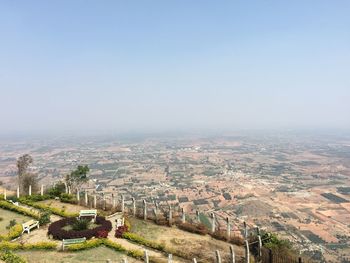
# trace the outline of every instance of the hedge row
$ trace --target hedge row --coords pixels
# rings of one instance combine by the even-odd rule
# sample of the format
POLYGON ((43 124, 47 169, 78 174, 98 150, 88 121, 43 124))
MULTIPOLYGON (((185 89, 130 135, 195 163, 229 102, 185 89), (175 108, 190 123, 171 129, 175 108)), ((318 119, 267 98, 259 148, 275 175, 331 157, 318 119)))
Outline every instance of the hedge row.
POLYGON ((39 203, 36 202, 26 198, 20 198, 19 200, 20 202, 38 209, 48 210, 54 214, 64 217, 75 217, 79 215, 78 213, 69 213, 63 210, 43 204, 39 203))
MULTIPOLYGON (((75 244, 68 247, 67 248, 68 251, 78 251, 88 249, 95 248, 101 245, 103 245, 116 251, 125 253, 129 256, 137 259, 141 259, 142 260, 144 256, 143 251, 139 250, 128 250, 121 245, 108 239, 93 239, 91 240, 87 240, 86 242, 78 244, 75 244)), ((151 259, 150 262, 156 262, 151 259)))
POLYGON ((134 233, 128 232, 124 232, 126 233, 123 233, 122 237, 131 241, 148 247, 161 251, 165 251, 165 245, 152 241, 146 239, 134 233))
POLYGON ((18 213, 34 218, 38 220, 40 217, 40 215, 38 213, 30 211, 30 210, 17 206, 9 202, 2 200, 0 200, 0 208, 1 208, 18 213))
POLYGON ((112 223, 104 218, 105 217, 98 217, 100 216, 96 217, 96 222, 99 226, 93 229, 88 229, 79 231, 71 230, 67 231, 62 228, 68 225, 72 225, 77 219, 73 217, 61 219, 61 220, 54 222, 49 226, 48 230, 48 234, 53 236, 54 239, 58 239, 60 240, 65 239, 80 238, 84 237, 88 239, 90 239, 93 237, 100 237, 100 235, 101 231, 105 231, 110 232, 112 228, 112 223))
POLYGON ((4 261, 6 263, 27 263, 27 261, 23 258, 17 255, 10 251, 2 251, 4 252, 0 252, 0 260, 4 261))
POLYGON ((3 240, 9 241, 14 239, 18 237, 22 234, 22 229, 23 231, 22 225, 18 224, 16 224, 9 229, 8 233, 4 235, 0 235, 0 241, 3 240))
POLYGON ((0 242, 0 250, 25 250, 40 249, 47 250, 56 249, 57 245, 57 243, 55 242, 42 242, 25 244, 12 242, 7 241, 4 241, 0 242))

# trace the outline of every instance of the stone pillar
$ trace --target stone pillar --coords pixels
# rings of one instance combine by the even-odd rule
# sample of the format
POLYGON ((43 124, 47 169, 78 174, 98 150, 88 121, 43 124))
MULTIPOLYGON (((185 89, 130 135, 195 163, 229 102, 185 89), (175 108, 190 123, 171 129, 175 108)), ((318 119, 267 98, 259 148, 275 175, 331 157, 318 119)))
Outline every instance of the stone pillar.
POLYGON ((200 218, 200 214, 198 210, 196 210, 196 218, 198 223, 201 223, 200 218))
POLYGON ((230 247, 230 263, 235 263, 235 256, 234 247, 232 244, 230 247))
POLYGON ((216 263, 221 263, 221 258, 220 253, 217 249, 215 252, 216 258, 216 263))
POLYGON ((41 187, 41 191, 40 192, 42 197, 44 194, 44 185, 42 183, 41 187))
POLYGON ((96 210, 97 206, 97 198, 95 194, 94 196, 94 207, 96 210))
POLYGON ((125 199, 124 195, 121 195, 121 210, 124 214, 125 208, 125 199))
POLYGON ((182 223, 185 223, 186 221, 186 216, 184 210, 184 208, 182 208, 182 223))
POLYGON ((32 187, 33 186, 29 185, 28 194, 30 197, 32 194, 32 187))
POLYGON ((243 225, 244 223, 244 239, 247 239, 248 237, 248 231, 246 222, 244 221, 243 225))
POLYGON ((133 215, 135 218, 136 214, 136 202, 135 198, 132 197, 132 201, 133 209, 132 208, 133 212, 133 215))
POLYGON ((231 236, 231 227, 230 222, 228 216, 226 219, 227 228, 226 231, 227 239, 230 240, 231 236))
POLYGON ((7 191, 8 190, 4 189, 4 194, 3 192, 4 198, 4 200, 7 200, 7 191))
POLYGON ((211 227, 211 232, 214 233, 216 228, 215 219, 215 214, 213 213, 211 213, 211 220, 212 218, 211 227))
POLYGON ((20 189, 18 185, 17 190, 17 198, 20 198, 20 189))
POLYGON ((86 190, 85 191, 85 205, 88 206, 88 194, 86 190))
POLYGON ((245 240, 245 263, 250 263, 250 258, 249 245, 248 240, 245 240))
POLYGON ((149 263, 149 258, 148 251, 146 250, 144 250, 144 261, 145 263, 149 263))
POLYGON ((172 263, 173 262, 172 258, 172 254, 168 254, 168 263, 172 263))
POLYGON ((143 200, 143 216, 144 220, 147 220, 147 205, 146 200, 143 200))

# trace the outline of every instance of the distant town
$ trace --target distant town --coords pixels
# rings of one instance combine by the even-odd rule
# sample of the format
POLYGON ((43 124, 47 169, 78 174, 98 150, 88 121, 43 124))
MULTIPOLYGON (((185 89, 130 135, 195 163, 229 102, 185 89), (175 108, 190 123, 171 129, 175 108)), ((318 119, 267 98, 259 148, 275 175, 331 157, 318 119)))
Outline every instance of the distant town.
POLYGON ((241 226, 244 221, 252 228, 258 226, 293 242, 297 249, 315 258, 338 262, 345 259, 350 253, 350 137, 341 135, 281 134, 277 133, 257 134, 250 133, 219 136, 157 136, 124 138, 104 137, 33 139, 28 140, 0 139, 0 177, 1 187, 15 191, 17 175, 16 159, 27 152, 35 159, 31 168, 37 173, 42 184, 49 185, 62 179, 78 165, 83 164, 90 168, 89 182, 84 185, 84 190, 106 195, 124 195, 127 201, 133 198, 139 200, 144 199, 179 206, 190 214, 200 210, 203 222, 208 221, 207 214, 214 211, 221 223, 228 217, 235 223, 233 230, 239 235, 242 231, 241 226))

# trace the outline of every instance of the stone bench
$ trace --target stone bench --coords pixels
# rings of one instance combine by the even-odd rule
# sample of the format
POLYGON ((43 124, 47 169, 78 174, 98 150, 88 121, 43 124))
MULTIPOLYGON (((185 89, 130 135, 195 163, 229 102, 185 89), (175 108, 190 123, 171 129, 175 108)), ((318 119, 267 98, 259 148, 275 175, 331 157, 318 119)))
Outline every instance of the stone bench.
POLYGON ((97 210, 80 210, 79 217, 80 220, 82 216, 83 217, 93 217, 94 219, 95 220, 96 220, 97 212, 97 210))
POLYGON ((86 241, 86 239, 84 236, 83 238, 69 239, 63 239, 62 242, 62 250, 64 250, 64 248, 71 245, 78 244, 82 243, 86 241))
POLYGON ((29 234, 31 229, 35 228, 35 227, 39 228, 39 221, 33 220, 31 220, 27 222, 22 224, 22 229, 23 227, 22 234, 25 232, 27 232, 29 234))

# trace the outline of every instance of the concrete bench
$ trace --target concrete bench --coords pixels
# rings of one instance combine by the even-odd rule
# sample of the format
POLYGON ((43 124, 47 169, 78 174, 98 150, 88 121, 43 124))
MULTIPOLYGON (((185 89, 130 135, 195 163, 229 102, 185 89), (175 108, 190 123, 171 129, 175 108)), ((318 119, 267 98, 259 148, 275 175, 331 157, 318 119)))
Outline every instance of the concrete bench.
POLYGON ((35 228, 35 227, 39 228, 39 221, 33 220, 31 220, 27 222, 22 224, 22 229, 23 227, 22 234, 25 232, 27 232, 29 234, 31 229, 35 228))
POLYGON ((62 249, 63 251, 65 247, 76 244, 82 243, 86 241, 86 239, 84 236, 83 238, 69 239, 63 239, 62 242, 62 249))
POLYGON ((97 212, 97 210, 80 210, 79 216, 79 220, 82 217, 93 217, 94 219, 95 220, 96 220, 97 212))

